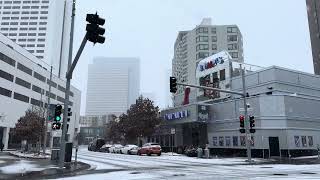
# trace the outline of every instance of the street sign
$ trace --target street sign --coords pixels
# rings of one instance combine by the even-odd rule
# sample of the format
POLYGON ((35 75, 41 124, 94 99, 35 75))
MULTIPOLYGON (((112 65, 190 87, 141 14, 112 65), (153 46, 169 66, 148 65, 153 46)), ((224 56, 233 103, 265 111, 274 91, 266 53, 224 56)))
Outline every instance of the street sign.
POLYGON ((55 130, 59 130, 61 127, 61 123, 52 123, 52 129, 55 130))
POLYGON ((171 134, 175 134, 175 128, 171 128, 171 134))

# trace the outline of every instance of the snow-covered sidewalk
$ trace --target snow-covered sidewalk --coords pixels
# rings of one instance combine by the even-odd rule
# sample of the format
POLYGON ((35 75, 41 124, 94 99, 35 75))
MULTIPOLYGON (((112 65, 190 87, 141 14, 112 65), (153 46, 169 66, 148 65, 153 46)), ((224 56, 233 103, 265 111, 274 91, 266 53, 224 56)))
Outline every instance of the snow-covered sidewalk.
POLYGON ((36 153, 23 153, 19 151, 12 151, 14 152, 10 152, 10 154, 16 156, 24 158, 28 158, 39 159, 46 159, 50 158, 50 155, 46 154, 45 155, 41 153, 40 154, 36 153))

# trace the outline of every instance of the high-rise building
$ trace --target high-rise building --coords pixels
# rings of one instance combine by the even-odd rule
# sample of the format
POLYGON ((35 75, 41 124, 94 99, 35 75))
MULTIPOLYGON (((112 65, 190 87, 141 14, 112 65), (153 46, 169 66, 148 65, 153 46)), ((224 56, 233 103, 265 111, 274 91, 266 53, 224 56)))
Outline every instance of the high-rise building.
POLYGON ((126 111, 135 101, 139 95, 140 81, 140 63, 139 59, 135 58, 109 58, 101 57, 93 60, 93 64, 89 64, 88 71, 87 95, 86 104, 86 116, 107 115, 112 114, 119 115, 126 112, 126 111))
MULTIPOLYGON (((200 24, 192 30, 184 31, 180 31, 175 42, 174 47, 174 56, 172 62, 172 75, 176 77, 178 82, 186 83, 191 84, 196 84, 196 80, 195 75, 196 67, 200 60, 217 53, 221 51, 226 51, 232 56, 233 60, 239 62, 243 62, 243 44, 242 37, 241 33, 239 29, 236 25, 211 25, 211 18, 205 18, 200 24)), ((176 94, 173 99, 174 106, 181 105, 183 100, 184 87, 178 86, 178 90, 176 94)), ((194 89, 190 94, 190 102, 195 101, 196 97, 194 89)))
POLYGON ((67 69, 67 64, 69 45, 71 24, 72 0, 0 0, 0 23, 1 25, 0 32, 22 47, 26 49, 33 54, 39 59, 43 60, 46 64, 54 66, 53 73, 59 77, 63 77, 64 79, 67 69))
POLYGON ((317 0, 306 0, 308 16, 309 26, 310 36, 312 48, 313 61, 314 69, 314 73, 319 75, 320 73, 320 23, 320 2, 317 0))

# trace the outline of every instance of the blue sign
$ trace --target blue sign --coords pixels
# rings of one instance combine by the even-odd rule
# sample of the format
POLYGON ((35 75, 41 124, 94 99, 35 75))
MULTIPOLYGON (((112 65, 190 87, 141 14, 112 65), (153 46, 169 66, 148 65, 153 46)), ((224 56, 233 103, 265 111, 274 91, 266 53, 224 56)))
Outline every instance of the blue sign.
POLYGON ((166 120, 172 120, 181 119, 189 116, 189 114, 187 110, 183 110, 185 111, 174 112, 176 113, 165 114, 165 116, 164 116, 166 120))
POLYGON ((204 65, 200 65, 200 71, 203 71, 214 67, 219 64, 223 64, 224 62, 223 57, 218 57, 214 59, 213 59, 205 64, 204 65))

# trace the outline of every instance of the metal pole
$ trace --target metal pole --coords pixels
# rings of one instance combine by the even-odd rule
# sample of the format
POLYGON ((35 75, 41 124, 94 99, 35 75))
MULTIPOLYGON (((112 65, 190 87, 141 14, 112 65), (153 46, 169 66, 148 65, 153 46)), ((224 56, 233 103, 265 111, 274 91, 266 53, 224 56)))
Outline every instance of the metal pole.
MULTIPOLYGON (((43 149, 43 153, 44 155, 46 150, 47 136, 47 130, 48 126, 47 128, 48 125, 47 124, 49 120, 49 113, 50 101, 51 87, 51 83, 50 84, 49 85, 49 92, 48 99, 47 110, 45 122, 44 121, 45 125, 44 123, 45 128, 44 135, 43 149)), ((52 80, 52 71, 53 67, 51 65, 50 76, 50 82, 51 82, 53 81, 52 80)))
POLYGON ((244 117, 245 115, 245 121, 246 137, 246 144, 247 152, 248 162, 251 163, 251 139, 250 140, 249 142, 249 138, 251 138, 251 137, 250 134, 249 129, 248 114, 247 109, 248 109, 247 105, 246 92, 245 75, 245 69, 246 68, 242 69, 242 64, 240 64, 240 69, 242 73, 241 75, 242 75, 243 94, 243 98, 245 114, 244 117))
MULTIPOLYGON (((63 120, 62 133, 60 147, 60 151, 59 158, 60 162, 59 164, 60 168, 63 168, 64 166, 65 154, 65 148, 67 129, 67 125, 68 107, 69 102, 70 86, 71 78, 67 78, 66 84, 66 88, 64 105, 63 120)), ((70 37, 69 51, 68 64, 68 69, 70 68, 72 61, 73 42, 74 26, 75 10, 76 0, 73 0, 72 9, 72 15, 70 37)))

